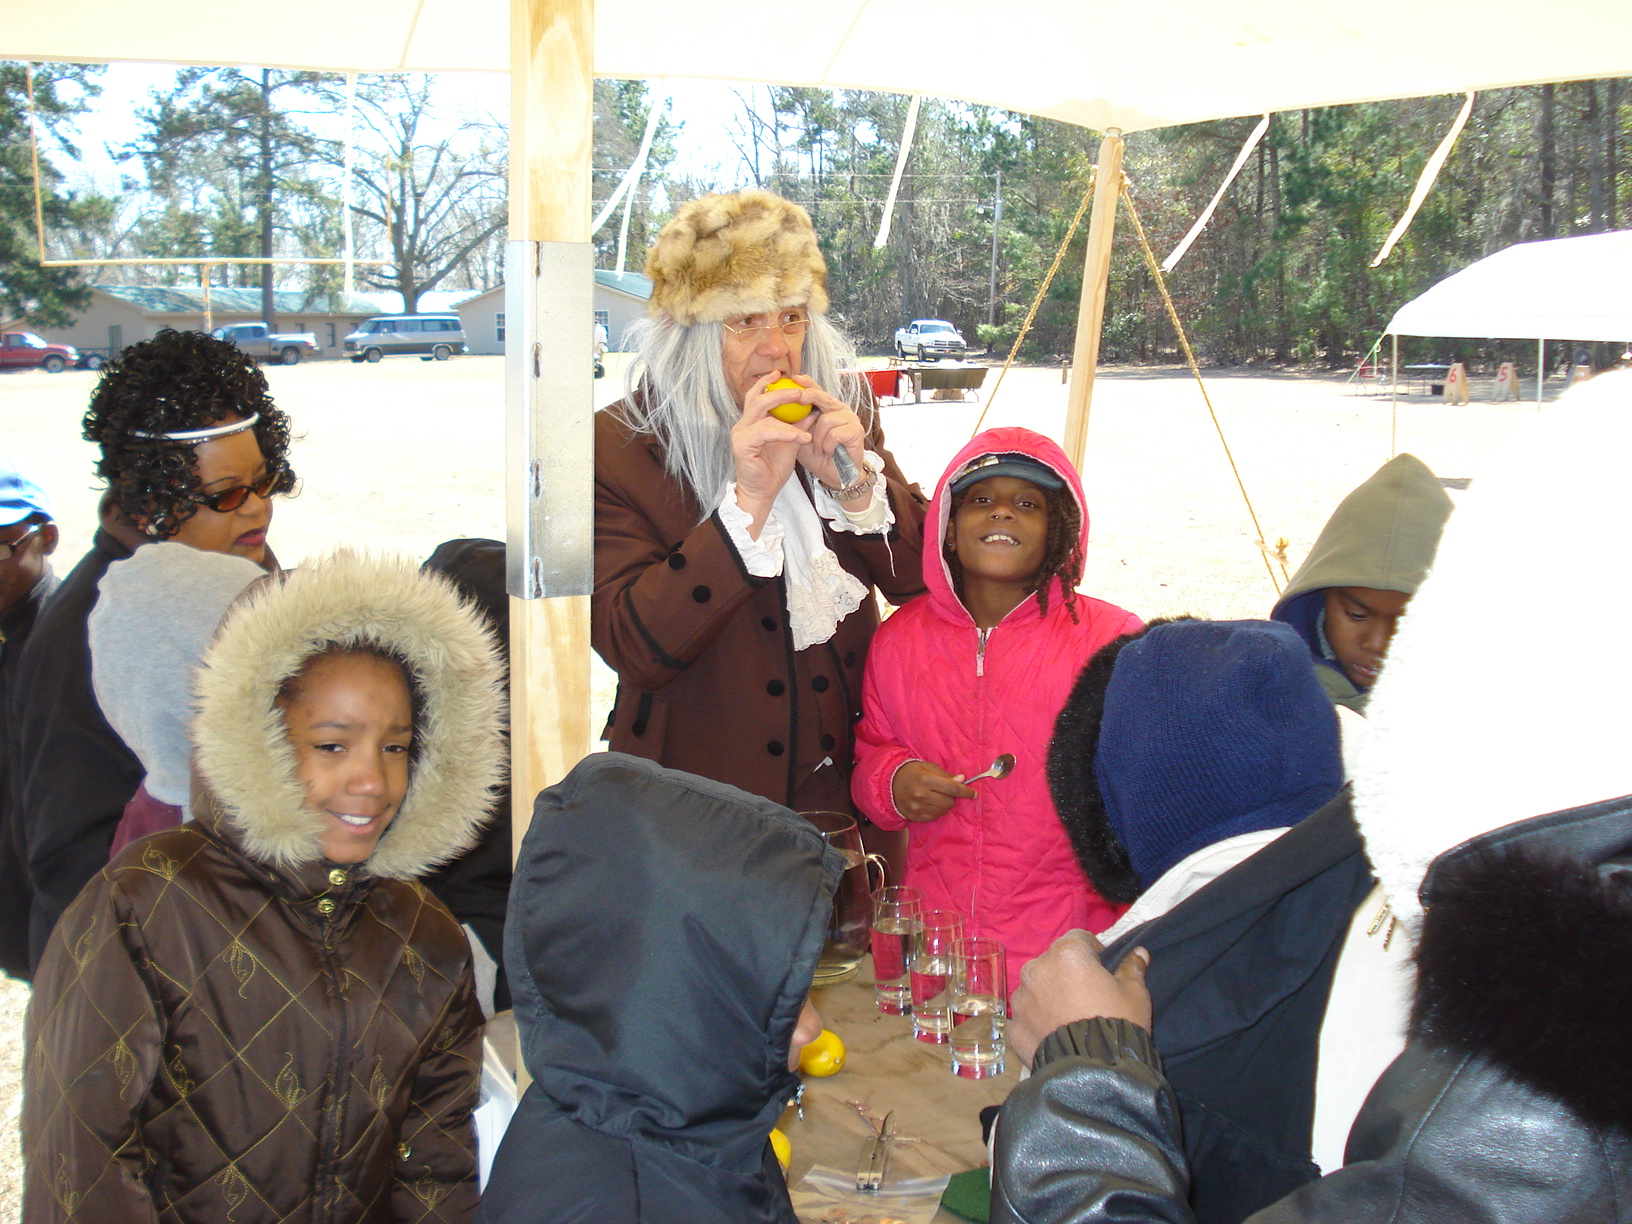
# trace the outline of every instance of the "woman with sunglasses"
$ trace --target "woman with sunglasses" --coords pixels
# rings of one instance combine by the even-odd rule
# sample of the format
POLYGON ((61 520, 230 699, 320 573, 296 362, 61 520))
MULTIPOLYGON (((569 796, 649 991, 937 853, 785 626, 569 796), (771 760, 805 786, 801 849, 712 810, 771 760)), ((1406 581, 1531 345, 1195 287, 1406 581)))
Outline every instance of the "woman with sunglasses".
POLYGON ((922 590, 920 547, 924 503, 885 450, 871 399, 854 373, 855 354, 827 317, 826 267, 805 210, 766 191, 747 191, 689 202, 660 234, 645 264, 654 288, 627 399, 596 419, 594 646, 619 677, 618 699, 606 732, 611 748, 728 783, 797 809, 850 810, 851 728, 859 712, 862 668, 877 619, 873 588, 899 603, 922 590))
POLYGON ((143 778, 142 765, 105 719, 93 691, 87 625, 106 568, 150 541, 174 540, 201 550, 242 557, 270 571, 277 567, 266 541, 274 495, 292 489, 295 477, 287 462, 289 420, 273 403, 262 371, 232 344, 199 333, 168 330, 130 347, 105 367, 84 420, 84 436, 100 448, 97 472, 107 483, 94 542, 42 612, 12 677, 7 749, 12 785, 12 817, 23 837, 33 898, 28 936, 32 962, 36 962, 58 917, 88 880, 106 863, 115 827, 143 778))

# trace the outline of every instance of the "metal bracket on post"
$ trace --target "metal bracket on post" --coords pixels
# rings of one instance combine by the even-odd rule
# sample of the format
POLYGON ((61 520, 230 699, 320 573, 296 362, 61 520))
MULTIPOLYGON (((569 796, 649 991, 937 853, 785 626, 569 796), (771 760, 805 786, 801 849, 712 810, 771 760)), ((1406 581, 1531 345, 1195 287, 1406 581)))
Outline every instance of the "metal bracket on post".
POLYGON ((516 240, 506 243, 506 343, 507 471, 507 592, 525 600, 591 593, 593 581, 593 248, 591 244, 516 240))

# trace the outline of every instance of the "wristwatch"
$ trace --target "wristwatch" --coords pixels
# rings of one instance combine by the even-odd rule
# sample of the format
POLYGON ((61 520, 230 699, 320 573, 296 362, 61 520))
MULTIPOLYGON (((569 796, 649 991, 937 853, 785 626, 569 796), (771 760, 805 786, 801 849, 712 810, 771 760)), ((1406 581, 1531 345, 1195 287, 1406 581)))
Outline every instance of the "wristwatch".
POLYGON ((823 481, 817 481, 836 501, 843 501, 852 499, 869 490, 877 473, 868 463, 864 462, 861 471, 853 482, 840 488, 834 488, 823 481))

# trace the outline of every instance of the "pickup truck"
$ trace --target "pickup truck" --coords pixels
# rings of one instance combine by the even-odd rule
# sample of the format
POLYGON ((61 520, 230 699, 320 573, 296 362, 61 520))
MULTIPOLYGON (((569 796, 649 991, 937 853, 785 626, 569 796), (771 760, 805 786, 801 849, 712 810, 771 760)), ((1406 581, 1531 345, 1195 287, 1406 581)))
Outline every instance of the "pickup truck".
POLYGON ((289 365, 297 364, 304 355, 314 355, 320 350, 315 335, 311 333, 272 333, 265 322, 228 325, 217 328, 210 334, 215 338, 229 341, 246 353, 261 360, 289 365))
POLYGON ((947 357, 963 358, 967 352, 967 345, 963 336, 951 323, 944 320, 925 319, 912 321, 907 327, 897 330, 893 341, 897 358, 924 361, 947 357))
POLYGON ((70 346, 50 344, 35 334, 28 332, 7 332, 0 336, 0 369, 42 368, 51 373, 58 373, 70 366, 78 366, 81 360, 77 350, 70 346))

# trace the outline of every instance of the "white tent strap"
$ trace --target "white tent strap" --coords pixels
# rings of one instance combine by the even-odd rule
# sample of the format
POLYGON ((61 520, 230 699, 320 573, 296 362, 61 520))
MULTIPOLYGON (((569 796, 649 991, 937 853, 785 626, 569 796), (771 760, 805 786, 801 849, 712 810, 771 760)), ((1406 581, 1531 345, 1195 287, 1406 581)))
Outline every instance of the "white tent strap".
POLYGON ((598 232, 617 208, 627 194, 631 193, 643 172, 659 119, 669 100, 666 88, 662 93, 652 99, 645 130, 634 161, 600 212, 591 223, 590 232, 591 236, 598 232))
POLYGON ((1451 128, 1423 169, 1405 212, 1393 229, 1370 266, 1377 267, 1385 260, 1411 223, 1468 120, 1476 94, 1469 91, 1463 106, 1451 128))
POLYGON ((913 143, 922 98, 922 94, 913 94, 906 117, 893 176, 884 207, 879 229, 874 241, 874 249, 882 249, 886 244, 889 236, 897 193, 913 143))
POLYGON ((344 287, 348 301, 355 288, 355 250, 353 220, 357 73, 349 71, 346 75, 346 114, 343 151, 343 195, 344 287))
POLYGON ((1269 128, 1271 116, 1266 113, 1245 142, 1228 173, 1208 205, 1189 231, 1161 265, 1163 272, 1171 272, 1206 226, 1226 193, 1269 128))

